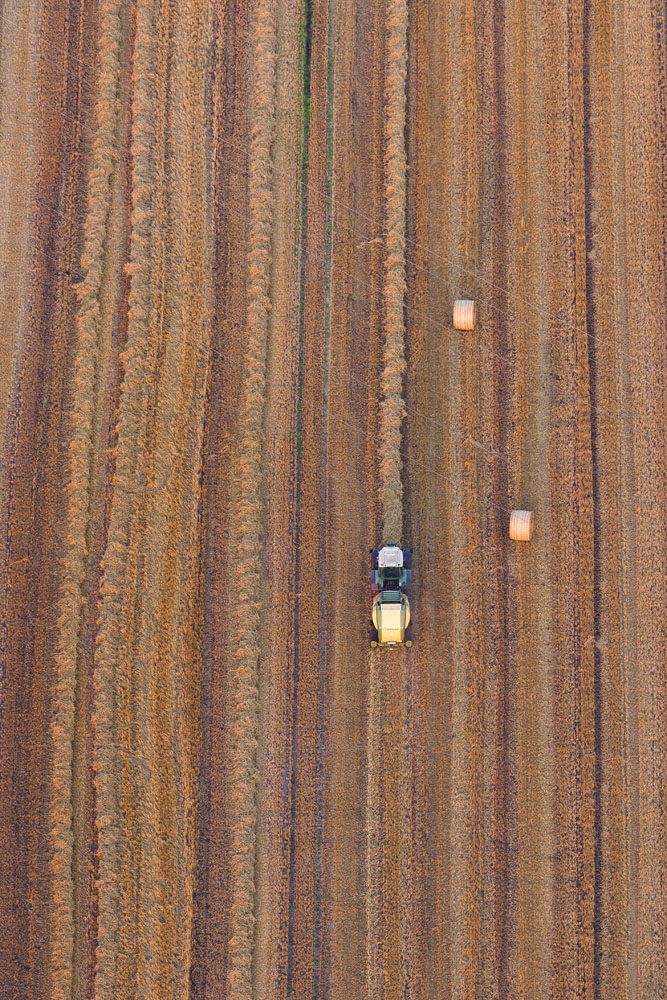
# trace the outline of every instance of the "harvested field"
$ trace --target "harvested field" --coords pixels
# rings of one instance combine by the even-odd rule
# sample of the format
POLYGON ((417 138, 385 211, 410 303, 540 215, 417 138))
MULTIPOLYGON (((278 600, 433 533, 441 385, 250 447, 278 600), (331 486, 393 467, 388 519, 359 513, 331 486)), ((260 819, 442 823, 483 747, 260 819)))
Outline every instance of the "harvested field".
POLYGON ((541 4, 519 0, 400 0, 102 1, 86 5, 6 0, 0 11, 0 295, 3 323, 0 345, 0 926, 0 999, 408 1000, 659 1000, 667 995, 667 517, 667 11, 655 0, 571 0, 541 4), (412 547, 412 648, 371 649, 369 549, 387 541, 412 547), (535 511, 532 541, 509 540, 511 510, 535 511), (454 300, 478 302, 476 329, 453 329, 454 300))

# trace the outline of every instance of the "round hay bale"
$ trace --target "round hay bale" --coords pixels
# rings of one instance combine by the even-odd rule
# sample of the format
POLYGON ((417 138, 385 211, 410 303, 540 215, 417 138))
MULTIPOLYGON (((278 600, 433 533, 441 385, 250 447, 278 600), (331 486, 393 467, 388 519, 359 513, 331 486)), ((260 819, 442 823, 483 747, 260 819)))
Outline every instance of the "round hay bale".
POLYGON ((533 531, 534 512, 523 510, 512 510, 510 517, 509 533, 511 539, 517 541, 530 541, 533 531))
POLYGON ((458 300, 454 302, 453 319, 453 325, 455 329, 469 331, 474 329, 477 321, 477 305, 475 301, 471 300, 458 300))

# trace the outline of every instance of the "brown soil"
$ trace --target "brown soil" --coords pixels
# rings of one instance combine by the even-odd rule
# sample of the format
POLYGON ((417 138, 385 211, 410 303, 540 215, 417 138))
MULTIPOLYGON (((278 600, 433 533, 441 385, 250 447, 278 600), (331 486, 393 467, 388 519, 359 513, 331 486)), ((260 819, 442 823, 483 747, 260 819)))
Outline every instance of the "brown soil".
POLYGON ((667 348, 667 25, 661 4, 479 2, 362 4, 355 0, 184 1, 6 2, 0 14, 0 309, 0 528, 3 537, 0 632, 0 998, 200 998, 425 1000, 440 997, 658 1000, 667 994, 667 843, 665 837, 667 646, 667 348), (413 548, 412 648, 371 651, 369 549, 387 540, 413 548), (478 301, 478 328, 466 334, 450 325, 455 298, 478 301), (535 510, 533 541, 508 540, 511 509, 535 510))

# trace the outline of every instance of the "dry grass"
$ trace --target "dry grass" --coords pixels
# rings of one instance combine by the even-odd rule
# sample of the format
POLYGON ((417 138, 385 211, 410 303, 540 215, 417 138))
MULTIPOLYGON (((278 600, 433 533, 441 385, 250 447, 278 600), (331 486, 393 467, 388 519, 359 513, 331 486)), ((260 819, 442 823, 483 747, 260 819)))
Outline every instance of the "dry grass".
POLYGON ((169 846, 160 857, 161 904, 166 926, 166 946, 160 961, 159 995, 189 994, 197 843, 201 669, 201 632, 202 628, 200 518, 202 447, 209 358, 199 347, 207 347, 211 332, 210 289, 211 244, 206 201, 199 196, 205 185, 207 149, 200 139, 205 121, 203 48, 210 15, 210 4, 189 0, 175 10, 174 112, 179 123, 174 136, 172 211, 174 226, 172 324, 167 349, 170 377, 164 378, 157 409, 162 418, 156 444, 159 469, 170 470, 166 488, 156 490, 155 505, 164 509, 163 519, 151 517, 150 525, 160 560, 161 582, 157 634, 154 638, 158 666, 156 684, 165 694, 163 712, 155 719, 164 757, 174 762, 167 774, 170 807, 161 818, 169 846), (158 524, 164 523, 164 533, 160 537, 158 524))
POLYGON ((31 41, 37 11, 20 0, 8 0, 3 5, 0 45, 0 148, 3 152, 4 167, 0 181, 0 312, 3 323, 3 335, 0 341, 0 444, 4 437, 12 382, 14 375, 14 353, 18 339, 28 272, 29 232, 33 224, 31 205, 35 183, 34 154, 34 89, 31 85, 32 62, 31 41))
POLYGON ((254 28, 254 77, 248 183, 250 212, 248 279, 248 337, 247 364, 241 406, 238 472, 238 508, 236 512, 236 545, 238 556, 237 643, 231 680, 232 698, 230 732, 230 789, 231 830, 230 861, 233 880, 230 920, 228 987, 230 1000, 248 1000, 252 993, 252 960, 254 924, 254 874, 256 829, 258 670, 260 647, 260 614, 261 550, 264 514, 261 486, 267 340, 270 304, 271 236, 272 217, 271 150, 275 111, 275 0, 258 0, 254 28))
POLYGON ((100 14, 98 97, 88 185, 88 205, 81 265, 85 276, 78 287, 77 340, 72 379, 72 408, 70 437, 68 503, 64 553, 62 595, 59 603, 57 669, 51 729, 53 752, 50 803, 50 820, 52 840, 53 916, 52 951, 49 966, 52 997, 70 998, 74 941, 72 861, 72 768, 76 677, 83 597, 82 590, 87 564, 91 469, 93 461, 93 424, 98 395, 97 367, 101 338, 109 334, 100 328, 100 296, 103 282, 104 244, 110 207, 111 177, 118 156, 117 141, 118 105, 115 101, 120 72, 120 4, 112 2, 103 5, 100 14))
MULTIPOLYGON (((117 426, 118 440, 113 500, 106 550, 104 554, 94 679, 93 724, 93 761, 96 802, 98 931, 94 984, 96 996, 103 1000, 119 996, 124 965, 119 959, 121 925, 123 889, 133 873, 127 869, 126 825, 132 819, 123 815, 120 805, 131 764, 128 756, 119 754, 119 740, 132 736, 119 728, 121 707, 139 716, 148 711, 138 688, 137 701, 130 692, 132 621, 126 614, 126 602, 132 591, 128 585, 136 573, 136 535, 139 525, 146 459, 142 446, 147 392, 151 377, 151 343, 152 263, 155 185, 154 4, 149 0, 138 5, 132 88, 132 197, 130 251, 127 272, 130 276, 127 341, 122 357, 124 374, 117 426)), ((142 865, 150 865, 156 845, 149 836, 143 843, 142 865)), ((149 972, 142 986, 150 991, 152 978, 149 972)), ((147 811, 156 808, 150 800, 143 805, 147 811)), ((144 922, 139 929, 142 939, 147 930, 144 922)))
POLYGON ((383 395, 380 413, 380 479, 383 541, 400 544, 403 524, 403 488, 401 478, 401 430, 406 411, 403 396, 403 379, 406 368, 404 353, 404 308, 406 285, 404 254, 405 245, 406 158, 404 133, 405 127, 408 13, 406 0, 390 0, 387 6, 386 35, 385 114, 385 203, 386 249, 384 292, 384 343, 381 385, 383 395))

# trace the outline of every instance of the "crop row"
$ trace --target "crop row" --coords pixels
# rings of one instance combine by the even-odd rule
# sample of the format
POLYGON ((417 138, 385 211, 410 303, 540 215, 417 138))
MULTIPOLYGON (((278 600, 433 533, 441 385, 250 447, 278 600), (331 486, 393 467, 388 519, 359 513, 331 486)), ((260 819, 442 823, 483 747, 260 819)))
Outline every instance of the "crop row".
POLYGON ((261 491, 263 434, 269 313, 270 309, 271 237, 273 213, 271 148, 275 117, 276 48, 276 0, 259 0, 255 11, 253 50, 254 57, 248 180, 250 220, 249 225, 247 340, 246 368, 241 403, 234 542, 237 562, 237 601, 231 689, 230 726, 230 868, 232 880, 230 916, 228 987, 230 1000, 246 1000, 252 994, 252 962, 255 919, 255 886, 257 761, 258 669, 261 643, 260 586, 264 508, 261 491))

